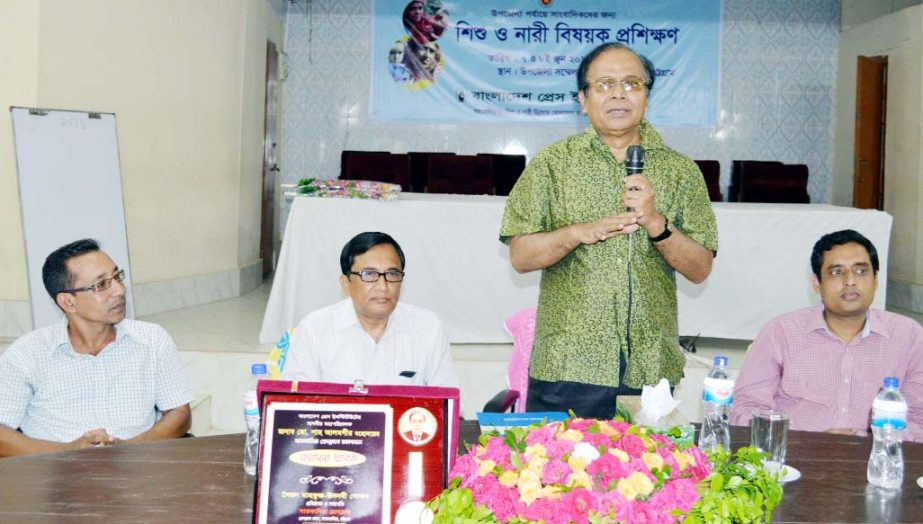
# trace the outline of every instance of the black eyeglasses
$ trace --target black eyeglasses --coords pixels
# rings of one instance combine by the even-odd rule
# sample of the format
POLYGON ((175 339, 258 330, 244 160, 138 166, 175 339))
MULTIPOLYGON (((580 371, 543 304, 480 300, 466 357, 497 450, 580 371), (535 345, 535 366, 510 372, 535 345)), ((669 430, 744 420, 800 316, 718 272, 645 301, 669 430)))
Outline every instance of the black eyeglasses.
POLYGON ((120 268, 112 277, 108 278, 102 279, 87 287, 61 290, 59 293, 69 293, 74 294, 80 292, 101 292, 109 289, 114 281, 120 283, 124 281, 125 275, 125 270, 120 268))
POLYGON ((397 283, 402 281, 405 275, 404 271, 394 270, 389 270, 385 272, 380 272, 372 270, 363 270, 356 272, 350 272, 351 275, 357 275, 362 282, 371 283, 378 282, 381 276, 383 276, 387 282, 393 283, 397 283))

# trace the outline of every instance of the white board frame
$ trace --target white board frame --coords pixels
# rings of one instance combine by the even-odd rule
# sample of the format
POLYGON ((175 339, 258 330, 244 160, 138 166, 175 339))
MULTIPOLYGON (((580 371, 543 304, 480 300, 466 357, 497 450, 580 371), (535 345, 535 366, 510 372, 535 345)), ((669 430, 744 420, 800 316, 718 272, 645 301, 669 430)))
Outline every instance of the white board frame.
POLYGON ((115 114, 81 111, 10 107, 16 154, 22 222, 24 237, 33 328, 46 326, 62 319, 64 315, 45 290, 42 278, 42 267, 47 256, 58 247, 82 238, 94 238, 119 267, 126 270, 126 317, 134 318, 131 276, 116 127, 115 114))

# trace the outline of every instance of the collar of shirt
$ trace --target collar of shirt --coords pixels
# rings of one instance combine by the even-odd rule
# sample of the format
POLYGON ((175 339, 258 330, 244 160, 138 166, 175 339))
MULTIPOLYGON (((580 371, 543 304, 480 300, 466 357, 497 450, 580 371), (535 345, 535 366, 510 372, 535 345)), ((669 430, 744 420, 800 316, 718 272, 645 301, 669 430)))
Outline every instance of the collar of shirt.
MULTIPOLYGON (((348 303, 348 307, 344 307, 335 313, 334 329, 339 330, 345 330, 356 329, 365 332, 359 320, 353 304, 351 298, 347 298, 344 302, 348 303)), ((394 332, 405 332, 409 330, 406 319, 402 313, 400 302, 398 304, 389 316, 387 326, 385 332, 379 341, 379 343, 387 338, 394 332)))
MULTIPOLYGON (((74 350, 70 340, 67 328, 69 321, 65 318, 54 326, 52 330, 52 345, 55 349, 75 356, 79 354, 74 350)), ((110 346, 115 346, 121 343, 124 337, 130 334, 123 321, 115 325, 116 335, 110 346)))
MULTIPOLYGON (((869 309, 866 314, 866 319, 862 329, 859 334, 860 339, 865 339, 873 332, 890 340, 889 332, 873 309, 869 309)), ((807 331, 813 331, 823 329, 829 336, 840 339, 830 331, 823 314, 824 310, 823 305, 817 307, 807 326, 807 331)))
MULTIPOLYGON (((663 149, 665 146, 662 139, 658 133, 654 132, 647 120, 643 119, 640 124, 641 143, 646 152, 648 150, 663 149)), ((591 126, 587 128, 586 133, 590 136, 593 147, 599 151, 610 152, 609 148, 602 139, 594 128, 591 126)))

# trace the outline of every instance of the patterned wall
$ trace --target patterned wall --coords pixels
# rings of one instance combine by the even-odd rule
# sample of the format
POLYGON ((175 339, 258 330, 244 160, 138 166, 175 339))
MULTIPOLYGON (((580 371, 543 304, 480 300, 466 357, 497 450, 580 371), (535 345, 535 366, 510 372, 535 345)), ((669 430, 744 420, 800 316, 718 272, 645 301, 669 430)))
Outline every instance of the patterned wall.
MULTIPOLYGON (((810 171, 809 191, 813 202, 828 202, 831 176, 833 141, 833 111, 840 4, 839 0, 723 0, 722 73, 719 127, 715 129, 695 128, 659 128, 668 144, 696 159, 719 159, 722 166, 722 187, 729 182, 731 159, 768 160, 808 164, 810 171)), ((368 119, 370 75, 370 32, 371 0, 294 0, 287 16, 285 103, 284 107, 283 182, 293 182, 302 177, 336 178, 339 173, 339 160, 342 149, 376 150, 396 152, 417 151, 455 152, 461 154, 519 151, 531 155, 548 144, 581 130, 584 124, 569 126, 458 125, 382 123, 368 119)))

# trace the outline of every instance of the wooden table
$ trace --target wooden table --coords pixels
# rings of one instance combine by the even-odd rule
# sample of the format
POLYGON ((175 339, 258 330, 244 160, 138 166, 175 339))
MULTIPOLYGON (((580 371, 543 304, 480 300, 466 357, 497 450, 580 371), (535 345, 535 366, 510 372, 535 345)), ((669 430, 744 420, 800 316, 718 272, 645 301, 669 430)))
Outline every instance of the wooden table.
MULTIPOLYGON (((0 459, 0 522, 251 522, 254 480, 243 473, 241 464, 243 435, 235 434, 32 456, 0 459)), ((923 490, 916 486, 915 479, 923 473, 923 444, 905 443, 905 488, 891 498, 881 497, 875 490, 867 489, 866 467, 871 441, 866 438, 793 431, 789 433, 788 462, 802 473, 802 479, 786 485, 783 501, 773 515, 773 523, 846 522, 923 522, 923 490)), ((732 427, 733 448, 749 441, 749 428, 732 427)), ((461 428, 462 440, 472 441, 479 431, 476 422, 465 421, 461 428)))

